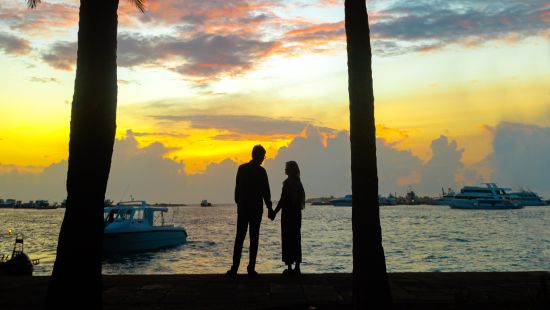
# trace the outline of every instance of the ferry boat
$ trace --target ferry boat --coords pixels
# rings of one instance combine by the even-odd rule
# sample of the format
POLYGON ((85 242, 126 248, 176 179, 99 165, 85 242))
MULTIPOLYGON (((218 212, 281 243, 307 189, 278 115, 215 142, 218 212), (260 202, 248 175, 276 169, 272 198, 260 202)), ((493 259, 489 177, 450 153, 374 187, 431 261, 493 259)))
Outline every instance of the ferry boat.
POLYGON ((445 198, 444 202, 449 205, 453 209, 483 209, 487 210, 510 209, 518 209, 523 208, 523 205, 511 199, 510 194, 506 192, 512 189, 508 188, 503 188, 498 186, 494 183, 484 183, 486 187, 478 186, 466 186, 461 189, 460 193, 454 194, 454 196, 449 195, 445 198))
POLYGON ((449 205, 450 201, 453 200, 456 194, 450 187, 446 193, 442 187, 442 195, 439 197, 434 199, 434 203, 437 205, 449 205))
MULTIPOLYGON (((338 207, 345 206, 352 206, 352 195, 344 195, 346 196, 330 200, 330 204, 331 204, 338 207)), ((379 206, 392 205, 396 205, 396 199, 393 197, 383 197, 379 195, 379 206)))
POLYGON ((103 249, 104 253, 125 252, 133 252, 148 251, 163 248, 171 247, 183 244, 187 241, 187 231, 182 227, 177 227, 173 225, 166 225, 164 222, 164 213, 169 210, 165 207, 153 207, 149 205, 144 201, 127 201, 118 203, 114 206, 104 208, 104 232, 103 249))
POLYGON ((547 202, 540 196, 536 193, 530 190, 519 189, 521 190, 519 191, 510 193, 509 195, 512 200, 524 206, 543 206, 547 205, 547 202))

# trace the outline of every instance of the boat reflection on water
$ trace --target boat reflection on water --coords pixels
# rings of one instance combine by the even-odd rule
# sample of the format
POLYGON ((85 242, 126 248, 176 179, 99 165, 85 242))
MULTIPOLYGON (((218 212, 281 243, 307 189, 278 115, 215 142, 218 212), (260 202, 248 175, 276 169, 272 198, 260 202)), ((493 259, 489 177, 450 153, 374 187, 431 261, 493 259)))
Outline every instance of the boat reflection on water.
POLYGON ((177 246, 183 244, 187 241, 187 233, 184 228, 165 224, 164 219, 164 213, 169 210, 165 207, 153 207, 149 205, 144 201, 129 201, 118 203, 116 206, 104 208, 104 231, 103 250, 104 254, 136 252, 150 251, 165 248, 177 246))

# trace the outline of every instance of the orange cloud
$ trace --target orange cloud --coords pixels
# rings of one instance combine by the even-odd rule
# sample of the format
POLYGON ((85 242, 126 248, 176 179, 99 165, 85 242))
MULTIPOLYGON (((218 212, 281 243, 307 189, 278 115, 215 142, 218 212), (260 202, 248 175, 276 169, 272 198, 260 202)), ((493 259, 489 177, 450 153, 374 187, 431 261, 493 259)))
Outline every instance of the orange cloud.
POLYGON ((58 31, 62 31, 73 26, 77 26, 78 22, 78 7, 76 3, 67 4, 42 2, 36 9, 29 9, 23 3, 13 6, 3 7, 0 16, 0 20, 9 25, 10 29, 27 33, 38 36, 46 36, 51 35, 58 31))
POLYGON ((146 9, 146 13, 142 15, 128 15, 128 24, 132 18, 142 23, 162 25, 177 25, 180 33, 190 35, 200 33, 215 33, 220 35, 227 34, 239 34, 254 33, 258 31, 258 27, 268 20, 273 15, 270 10, 275 5, 266 1, 257 1, 235 0, 231 1, 219 0, 211 0, 207 1, 199 0, 180 1, 176 0, 155 0, 147 2, 146 9))
POLYGON ((296 42, 300 42, 308 44, 312 44, 327 43, 331 41, 339 40, 343 41, 345 38, 345 26, 344 21, 340 21, 342 22, 333 23, 315 24, 311 26, 297 29, 289 31, 284 34, 284 38, 289 41, 296 42))
POLYGON ((383 138, 385 142, 390 143, 397 143, 404 140, 410 136, 412 130, 408 129, 403 129, 391 128, 386 126, 382 124, 377 124, 376 127, 376 133, 377 137, 383 138))
POLYGON ((536 18, 546 23, 550 23, 550 8, 546 8, 546 10, 536 15, 536 18))
POLYGON ((420 183, 422 180, 422 175, 419 171, 413 170, 409 175, 403 176, 399 176, 396 181, 396 184, 400 186, 408 186, 420 183))

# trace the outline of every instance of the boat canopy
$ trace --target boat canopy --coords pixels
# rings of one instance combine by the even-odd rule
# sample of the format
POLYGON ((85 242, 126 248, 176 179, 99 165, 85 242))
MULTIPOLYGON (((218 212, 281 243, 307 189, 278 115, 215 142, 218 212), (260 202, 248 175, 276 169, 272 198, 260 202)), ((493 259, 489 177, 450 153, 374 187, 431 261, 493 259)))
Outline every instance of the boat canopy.
POLYGON ((168 211, 168 207, 154 207, 149 205, 144 201, 124 201, 116 204, 116 206, 108 207, 104 207, 104 221, 106 224, 114 222, 128 221, 135 220, 140 221, 144 221, 151 225, 155 222, 155 217, 154 213, 159 211, 162 219, 162 223, 164 223, 164 219, 162 218, 162 214, 168 211))

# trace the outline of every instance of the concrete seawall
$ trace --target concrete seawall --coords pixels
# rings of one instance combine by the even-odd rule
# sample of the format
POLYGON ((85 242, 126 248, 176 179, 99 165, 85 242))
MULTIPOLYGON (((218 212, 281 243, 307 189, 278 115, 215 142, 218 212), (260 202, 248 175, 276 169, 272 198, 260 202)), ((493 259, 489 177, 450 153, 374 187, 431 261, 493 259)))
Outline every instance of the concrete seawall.
MULTIPOLYGON (((223 275, 214 274, 194 275, 189 274, 173 275, 126 275, 104 276, 104 309, 351 309, 351 295, 352 289, 351 274, 304 274, 301 278, 287 277, 277 274, 262 274, 256 278, 249 278, 245 275, 240 275, 235 279, 230 279, 223 275)), ((389 275, 392 292, 396 309, 550 309, 550 273, 545 271, 537 272, 493 272, 437 273, 393 273, 389 275)), ((0 277, 0 309, 40 309, 45 295, 49 277, 0 277)))

